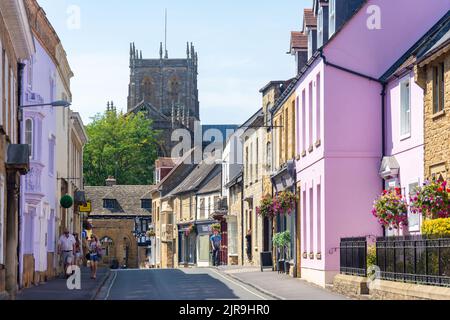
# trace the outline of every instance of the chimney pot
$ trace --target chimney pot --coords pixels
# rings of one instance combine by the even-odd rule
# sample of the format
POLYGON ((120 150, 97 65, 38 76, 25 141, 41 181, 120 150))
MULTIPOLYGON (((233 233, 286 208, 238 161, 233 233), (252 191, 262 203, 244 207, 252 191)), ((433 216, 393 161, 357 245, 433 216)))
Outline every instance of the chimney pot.
POLYGON ((106 180, 106 186, 115 186, 117 183, 116 179, 112 176, 109 176, 106 180))

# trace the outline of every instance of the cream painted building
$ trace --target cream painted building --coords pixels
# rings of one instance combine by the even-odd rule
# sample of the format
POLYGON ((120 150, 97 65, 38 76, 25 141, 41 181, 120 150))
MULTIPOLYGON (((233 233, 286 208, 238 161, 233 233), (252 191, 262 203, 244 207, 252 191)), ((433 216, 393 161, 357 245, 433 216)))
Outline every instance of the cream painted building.
POLYGON ((244 184, 243 197, 244 204, 243 207, 243 230, 245 234, 243 235, 245 252, 244 257, 244 265, 259 265, 260 259, 260 252, 270 250, 267 234, 264 238, 263 231, 263 219, 256 214, 256 207, 259 206, 260 202, 263 197, 263 176, 265 175, 264 160, 264 153, 266 142, 266 129, 263 125, 264 123, 262 108, 257 113, 250 118, 242 127, 241 141, 243 142, 243 180, 244 184))

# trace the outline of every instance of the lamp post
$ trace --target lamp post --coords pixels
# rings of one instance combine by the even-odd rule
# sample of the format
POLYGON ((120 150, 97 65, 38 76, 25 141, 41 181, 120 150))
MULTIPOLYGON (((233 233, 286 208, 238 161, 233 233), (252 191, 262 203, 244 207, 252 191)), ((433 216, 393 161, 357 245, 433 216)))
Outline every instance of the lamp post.
POLYGON ((59 100, 49 103, 45 103, 30 105, 23 105, 19 106, 19 109, 21 109, 35 107, 42 107, 46 106, 57 107, 62 107, 66 108, 70 107, 71 103, 67 101, 63 100, 59 100))

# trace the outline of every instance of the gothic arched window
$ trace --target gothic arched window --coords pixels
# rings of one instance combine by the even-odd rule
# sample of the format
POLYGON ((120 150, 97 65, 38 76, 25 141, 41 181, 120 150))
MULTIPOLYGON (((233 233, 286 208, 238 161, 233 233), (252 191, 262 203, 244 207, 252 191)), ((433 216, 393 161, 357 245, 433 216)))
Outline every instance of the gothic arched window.
POLYGON ((151 79, 147 77, 143 79, 141 89, 141 95, 143 100, 146 101, 150 101, 150 100, 152 96, 152 90, 153 84, 151 79))
POLYGON ((178 98, 180 89, 180 83, 178 79, 179 78, 173 77, 169 82, 169 93, 170 99, 174 102, 178 102, 178 98))

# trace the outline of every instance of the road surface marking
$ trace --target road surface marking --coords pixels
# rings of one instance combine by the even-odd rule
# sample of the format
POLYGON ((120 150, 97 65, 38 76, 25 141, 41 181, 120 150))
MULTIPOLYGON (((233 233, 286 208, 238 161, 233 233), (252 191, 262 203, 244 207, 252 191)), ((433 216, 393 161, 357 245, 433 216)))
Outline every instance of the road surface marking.
POLYGON ((104 300, 108 300, 112 286, 113 286, 117 276, 118 272, 114 272, 114 276, 113 280, 112 280, 110 285, 108 289, 106 297, 105 296, 104 300))
POLYGON ((268 299, 250 290, 244 286, 237 282, 233 280, 226 277, 217 271, 213 269, 209 269, 224 279, 240 287, 250 293, 262 299, 262 300, 266 300, 268 299))

